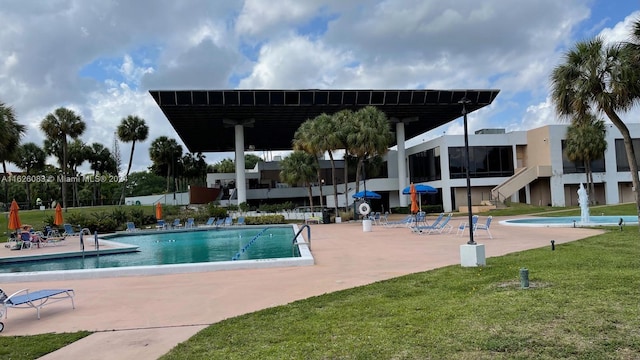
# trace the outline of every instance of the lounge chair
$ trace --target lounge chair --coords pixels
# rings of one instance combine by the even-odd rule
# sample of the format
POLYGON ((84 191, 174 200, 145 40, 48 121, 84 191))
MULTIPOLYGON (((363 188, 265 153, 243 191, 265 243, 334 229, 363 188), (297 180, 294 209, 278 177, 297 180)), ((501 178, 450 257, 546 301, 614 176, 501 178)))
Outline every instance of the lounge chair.
POLYGON ((237 225, 245 225, 245 217, 241 216, 237 218, 236 226, 237 225))
POLYGON ((181 223, 179 218, 176 218, 172 224, 172 228, 176 229, 177 228, 182 228, 183 224, 181 223))
POLYGON ((79 236, 80 234, 80 232, 74 230, 71 224, 64 224, 63 227, 64 227, 64 231, 63 235, 66 236, 79 236))
POLYGON ((413 223, 414 219, 413 215, 408 215, 407 217, 401 220, 397 221, 386 221, 388 222, 384 226, 391 227, 398 227, 402 226, 409 227, 413 223))
POLYGON ((467 228, 471 228, 471 231, 476 231, 474 230, 478 220, 478 215, 473 215, 471 225, 468 224, 468 222, 463 222, 459 224, 456 235, 461 236, 462 236, 467 228))
POLYGON ((311 216, 305 219, 305 224, 319 224, 323 221, 322 220, 320 217, 316 216, 311 216))
POLYGON ((233 223, 233 218, 231 216, 227 216, 224 221, 224 226, 231 226, 233 223))
POLYGON ((32 249, 33 247, 33 240, 30 233, 28 232, 23 232, 21 233, 20 234, 20 250, 25 249, 32 249))
POLYGON ((205 226, 213 226, 215 223, 216 218, 214 217, 210 217, 204 225, 205 226))
POLYGON ((133 222, 127 222, 126 224, 127 226, 126 231, 128 232, 132 232, 139 231, 139 230, 135 225, 133 222))
MULTIPOLYGON (((23 289, 8 296, 0 288, 0 301, 2 302, 2 306, 0 309, 0 319, 4 314, 5 320, 8 316, 8 308, 27 308, 36 309, 38 319, 40 319, 40 310, 47 305, 68 299, 71 300, 72 308, 75 309, 75 306, 73 298, 75 294, 73 289, 47 289, 30 292, 29 289, 23 289)), ((0 322, 0 333, 4 328, 4 324, 0 322)))
POLYGON ((422 233, 425 231, 428 231, 437 227, 442 220, 444 216, 444 213, 441 213, 432 224, 428 225, 430 224, 419 226, 413 226, 412 229, 413 232, 422 233))
POLYGON ((452 213, 448 213, 442 220, 436 224, 435 223, 431 226, 421 232, 421 234, 443 233, 446 230, 449 234, 453 228, 449 223, 452 217, 452 213))
POLYGON ((41 235, 41 239, 43 244, 46 246, 50 245, 57 246, 57 244, 65 240, 65 236, 62 236, 57 229, 49 228, 51 227, 46 227, 45 230, 46 230, 46 234, 41 235))
POLYGON ((161 220, 157 220, 156 229, 161 230, 163 230, 167 228, 167 226, 164 220, 160 219, 161 220))
POLYGON ((194 218, 188 218, 186 224, 185 223, 185 228, 193 228, 195 227, 194 218))
POLYGON ((489 229, 491 224, 492 218, 492 216, 489 216, 487 219, 485 224, 478 224, 476 223, 474 230, 474 235, 476 235, 478 230, 485 230, 489 236, 490 239, 492 239, 492 235, 489 229))
POLYGON ((220 218, 216 221, 215 226, 218 227, 223 226, 225 221, 225 218, 220 218))

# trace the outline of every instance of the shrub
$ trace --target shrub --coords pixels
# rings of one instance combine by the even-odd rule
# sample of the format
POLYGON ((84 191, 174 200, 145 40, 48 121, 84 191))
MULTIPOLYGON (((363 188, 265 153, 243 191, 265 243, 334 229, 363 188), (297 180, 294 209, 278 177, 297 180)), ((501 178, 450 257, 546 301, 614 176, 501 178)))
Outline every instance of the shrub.
POLYGON ((122 207, 117 207, 112 210, 112 214, 111 215, 113 220, 117 223, 122 224, 126 223, 127 219, 128 218, 126 209, 122 207))
POLYGON ((207 213, 208 217, 224 218, 227 217, 227 209, 224 208, 217 205, 213 203, 210 203, 207 207, 207 213))
POLYGON ((251 216, 245 217, 245 224, 250 225, 255 225, 276 224, 285 224, 285 217, 282 215, 264 215, 262 216, 251 216))

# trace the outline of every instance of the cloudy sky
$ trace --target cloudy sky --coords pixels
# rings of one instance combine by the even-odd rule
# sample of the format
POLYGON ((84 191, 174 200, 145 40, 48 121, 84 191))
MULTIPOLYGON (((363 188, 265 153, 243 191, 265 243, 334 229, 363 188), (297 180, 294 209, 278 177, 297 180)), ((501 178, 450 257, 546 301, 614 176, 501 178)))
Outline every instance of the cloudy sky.
MULTIPOLYGON (((239 1, 217 0, 139 0, 135 1, 95 0, 52 0, 28 1, 0 0, 0 102, 13 107, 20 122, 28 126, 27 139, 41 145, 44 137, 38 126, 45 115, 62 106, 74 109, 88 125, 82 140, 89 144, 97 141, 112 149, 115 129, 123 117, 134 114, 145 119, 150 128, 149 140, 136 146, 133 171, 149 167, 148 145, 158 136, 167 135, 182 142, 149 94, 147 90, 348 88, 355 89, 427 89, 494 88, 502 90, 494 103, 470 116, 469 130, 500 127, 508 131, 533 128, 558 121, 549 102, 549 75, 552 68, 561 62, 563 53, 577 41, 600 35, 611 41, 627 40, 630 23, 640 17, 640 2, 632 0, 548 0, 522 1, 516 0, 456 1, 424 0, 253 0, 239 1)), ((421 136, 413 141, 462 132, 462 121, 458 120, 421 136)), ((206 154, 208 163, 214 163, 233 154, 206 154)), ((119 144, 123 160, 128 161, 130 144, 119 144)))

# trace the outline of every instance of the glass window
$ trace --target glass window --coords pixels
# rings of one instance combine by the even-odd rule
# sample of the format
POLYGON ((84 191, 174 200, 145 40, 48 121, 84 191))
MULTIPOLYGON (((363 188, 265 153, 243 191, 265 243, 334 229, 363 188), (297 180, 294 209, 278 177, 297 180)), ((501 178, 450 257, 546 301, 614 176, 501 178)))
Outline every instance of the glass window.
MULTIPOLYGON (((616 139, 615 144, 616 164, 618 172, 626 172, 630 171, 630 169, 626 152, 623 139, 616 139)), ((639 153, 640 145, 640 139, 636 138, 632 140, 633 146, 637 163, 640 163, 640 151, 639 153)))
POLYGON ((415 154, 409 156, 409 163, 411 179, 411 182, 421 182, 432 181, 441 179, 441 173, 440 154, 439 147, 431 149, 415 154))
MULTIPOLYGON (((513 155, 511 146, 475 146, 469 148, 470 156, 470 177, 474 178, 493 177, 505 177, 514 175, 513 155)), ((449 149, 449 160, 450 174, 451 178, 466 178, 466 164, 464 147, 453 147, 449 149)))

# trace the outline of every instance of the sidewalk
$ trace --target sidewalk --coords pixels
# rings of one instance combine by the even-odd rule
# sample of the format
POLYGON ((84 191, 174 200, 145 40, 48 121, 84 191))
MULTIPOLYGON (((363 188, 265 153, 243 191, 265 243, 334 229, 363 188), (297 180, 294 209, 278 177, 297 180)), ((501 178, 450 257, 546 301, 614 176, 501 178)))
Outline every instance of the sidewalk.
MULTIPOLYGON (((468 240, 468 235, 459 237, 454 233, 438 235, 416 235, 406 228, 386 228, 374 225, 372 232, 363 232, 362 223, 312 225, 312 251, 316 262, 315 266, 224 271, 156 276, 115 278, 10 284, 4 291, 9 293, 27 287, 34 289, 66 287, 75 289, 76 310, 72 310, 65 302, 43 308, 41 320, 36 320, 35 311, 10 309, 2 336, 27 335, 54 332, 71 332, 81 330, 98 331, 88 337, 46 356, 41 359, 155 359, 210 324, 235 316, 313 296, 362 285, 403 275, 460 263, 459 246, 468 240)), ((481 232, 475 240, 486 245, 487 265, 491 264, 491 257, 533 248, 550 246, 550 240, 555 240, 556 245, 601 233, 600 230, 567 228, 533 228, 501 226, 497 217, 490 228, 495 239, 489 239, 481 232)), ((455 219, 451 221, 455 227, 461 220, 455 219)))

